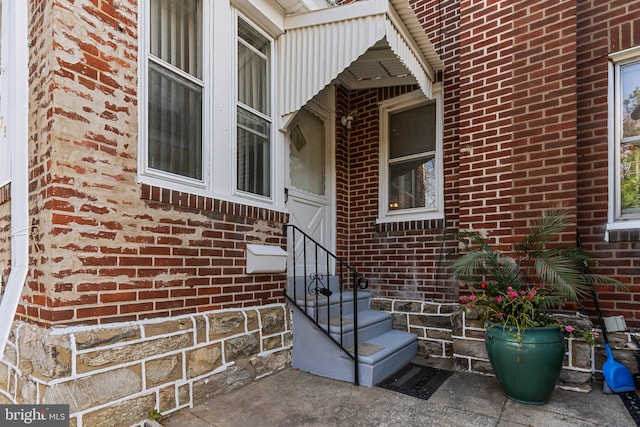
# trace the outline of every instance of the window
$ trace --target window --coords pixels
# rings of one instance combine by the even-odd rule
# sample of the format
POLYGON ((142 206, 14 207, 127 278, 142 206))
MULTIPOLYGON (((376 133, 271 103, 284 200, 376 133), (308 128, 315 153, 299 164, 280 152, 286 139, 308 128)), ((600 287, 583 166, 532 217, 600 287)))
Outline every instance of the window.
POLYGON ((379 221, 383 222, 438 218, 442 217, 442 145, 439 97, 427 101, 419 91, 390 100, 382 104, 380 109, 381 119, 380 184, 380 198, 379 221))
POLYGON ((611 207, 610 222, 626 222, 626 226, 640 226, 640 47, 611 56, 612 61, 610 71, 613 104, 610 115, 611 128, 610 143, 612 153, 611 160, 612 192, 610 199, 615 204, 611 207), (638 222, 630 225, 629 220, 638 222))
MULTIPOLYGON (((141 28, 140 83, 140 137, 139 178, 145 183, 196 194, 243 202, 250 198, 252 205, 271 208, 276 201, 272 191, 276 181, 273 164, 275 157, 273 140, 274 130, 273 70, 273 39, 227 2, 212 0, 146 0, 141 2, 140 23, 141 28)), ((262 22, 262 16, 254 11, 258 16, 252 16, 262 22)))
POLYGON ((270 61, 270 41, 240 17, 238 21, 237 44, 237 176, 237 190, 269 197, 271 193, 271 126, 270 61))
POLYGON ((202 6, 200 0, 151 0, 149 9, 150 47, 148 58, 148 166, 153 169, 202 181, 203 164, 202 151, 202 104, 204 84, 202 78, 202 6))

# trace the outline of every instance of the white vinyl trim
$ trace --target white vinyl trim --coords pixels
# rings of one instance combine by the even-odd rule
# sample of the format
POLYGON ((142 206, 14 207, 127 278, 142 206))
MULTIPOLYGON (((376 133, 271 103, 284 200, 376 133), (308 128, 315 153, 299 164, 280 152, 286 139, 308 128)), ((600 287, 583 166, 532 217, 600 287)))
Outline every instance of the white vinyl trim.
POLYGON ((285 20, 285 33, 278 40, 279 45, 280 99, 279 111, 282 116, 295 112, 327 85, 361 55, 378 42, 384 39, 397 57, 408 69, 427 98, 431 98, 435 71, 442 66, 434 49, 423 30, 416 31, 417 18, 406 0, 370 0, 294 16, 285 20))
POLYGON ((28 130, 28 100, 29 96, 28 77, 28 5, 24 0, 4 0, 2 4, 3 29, 5 29, 2 46, 4 82, 7 78, 9 84, 3 87, 7 108, 7 139, 11 144, 11 270, 0 305, 0 357, 3 355, 12 324, 22 293, 29 267, 29 245, 30 227, 29 223, 28 130))
POLYGON ((632 61, 637 61, 640 56, 640 45, 623 51, 610 54, 608 68, 608 130, 609 152, 608 159, 609 163, 608 190, 608 219, 606 230, 605 240, 608 241, 608 230, 616 230, 635 229, 640 228, 640 218, 636 216, 626 216, 621 214, 620 175, 620 143, 622 139, 621 119, 622 91, 620 71, 620 67, 632 61))
POLYGON ((393 210, 388 210, 389 202, 388 198, 389 190, 388 178, 389 168, 389 147, 388 132, 389 114, 396 111, 416 107, 427 102, 420 91, 411 92, 385 101, 379 104, 380 124, 380 133, 381 137, 380 144, 379 167, 379 207, 377 223, 386 223, 444 218, 444 200, 443 125, 443 101, 440 84, 435 84, 433 99, 436 103, 436 138, 435 157, 436 179, 436 206, 432 208, 420 208, 393 210))

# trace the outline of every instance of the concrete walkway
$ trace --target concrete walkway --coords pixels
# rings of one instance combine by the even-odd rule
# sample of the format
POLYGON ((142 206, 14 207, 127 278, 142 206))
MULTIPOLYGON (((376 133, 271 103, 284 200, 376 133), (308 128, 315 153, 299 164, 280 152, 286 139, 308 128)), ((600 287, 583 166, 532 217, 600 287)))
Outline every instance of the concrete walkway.
POLYGON ((556 389, 547 405, 534 406, 520 404, 505 398, 494 378, 463 372, 454 372, 430 399, 426 401, 376 387, 358 387, 351 384, 320 377, 293 369, 287 369, 266 377, 233 392, 213 398, 191 409, 184 409, 160 421, 165 427, 242 426, 254 427, 273 426, 502 426, 539 426, 550 427, 601 426, 630 427, 635 425, 618 395, 603 395, 600 385, 595 384, 591 393, 579 393, 556 389))

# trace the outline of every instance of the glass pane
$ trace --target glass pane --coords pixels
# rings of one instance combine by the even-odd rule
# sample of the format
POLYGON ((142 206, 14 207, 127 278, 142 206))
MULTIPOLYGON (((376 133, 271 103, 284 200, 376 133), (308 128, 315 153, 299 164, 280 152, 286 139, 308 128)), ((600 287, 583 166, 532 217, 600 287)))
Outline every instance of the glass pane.
POLYGON ((389 117, 389 132, 390 150, 389 157, 392 159, 427 152, 435 151, 436 141, 436 124, 435 103, 433 102, 413 109, 390 114, 389 117))
POLYGON ((148 113, 149 130, 148 141, 148 162, 150 167, 156 169, 196 179, 202 179, 202 88, 180 77, 158 65, 149 62, 149 90, 148 113))
POLYGON ((150 35, 151 53, 178 68, 198 78, 202 77, 201 44, 201 30, 202 26, 201 19, 201 0, 152 0, 150 7, 150 35))
POLYGON ((239 20, 238 37, 238 101, 266 115, 270 115, 270 103, 268 62, 269 48, 269 41, 261 35, 244 21, 239 20))
POLYGON ((636 214, 640 213, 640 144, 623 144, 621 148, 621 169, 620 173, 621 205, 621 214, 636 214))
POLYGON ((291 183, 295 188, 318 195, 325 195, 325 141, 324 124, 322 120, 303 108, 298 114, 297 121, 292 130, 290 136, 291 140, 290 147, 290 177, 291 183))
POLYGON ((436 207, 436 187, 435 160, 433 156, 428 158, 416 159, 410 161, 394 163, 389 168, 389 210, 407 209, 416 208, 432 208, 436 207))
POLYGON ((627 138, 636 136, 640 136, 640 61, 620 67, 621 71, 623 106, 622 115, 623 125, 623 138, 627 138))
POLYGON ((237 154, 237 182, 239 190, 261 195, 266 196, 270 196, 270 141, 269 137, 270 133, 270 123, 265 120, 246 111, 238 107, 237 154))

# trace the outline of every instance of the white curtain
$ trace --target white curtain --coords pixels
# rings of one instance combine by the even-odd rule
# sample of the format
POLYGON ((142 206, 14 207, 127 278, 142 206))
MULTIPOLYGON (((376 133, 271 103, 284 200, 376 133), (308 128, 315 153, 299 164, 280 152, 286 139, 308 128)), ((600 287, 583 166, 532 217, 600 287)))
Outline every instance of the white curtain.
POLYGON ((148 78, 149 85, 148 116, 149 131, 148 138, 148 159, 150 167, 160 170, 196 179, 202 179, 202 93, 203 89, 202 74, 202 13, 201 0, 150 0, 150 48, 148 78))
POLYGON ((270 140, 271 126, 269 59, 270 61, 270 41, 239 17, 238 22, 238 72, 237 141, 237 181, 238 189, 244 191, 265 196, 270 196, 271 156, 270 140))

